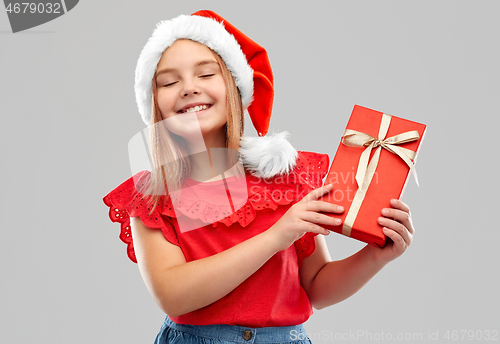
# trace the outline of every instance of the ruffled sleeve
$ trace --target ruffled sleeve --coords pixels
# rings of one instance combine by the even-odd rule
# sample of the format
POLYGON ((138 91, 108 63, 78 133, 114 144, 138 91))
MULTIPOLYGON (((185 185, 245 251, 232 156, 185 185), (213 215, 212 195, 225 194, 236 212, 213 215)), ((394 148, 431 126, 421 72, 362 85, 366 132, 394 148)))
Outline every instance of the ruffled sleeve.
MULTIPOLYGON (((329 158, 327 154, 314 153, 310 152, 299 152, 296 166, 292 172, 298 175, 302 183, 307 184, 311 190, 315 189, 321 186, 329 168, 329 158)), ((302 265, 303 259, 309 257, 315 250, 315 236, 318 234, 312 233, 307 233, 294 243, 298 259, 299 269, 302 265)))
POLYGON ((148 200, 144 195, 137 191, 149 178, 150 173, 147 171, 142 171, 128 179, 113 190, 104 197, 103 201, 109 208, 109 217, 112 222, 119 222, 121 227, 119 238, 127 245, 127 256, 135 263, 137 263, 131 231, 130 222, 130 217, 140 217, 141 221, 146 227, 160 229, 166 240, 175 245, 180 246, 178 238, 171 218, 167 216, 161 215, 162 204, 158 203, 154 211, 150 215, 151 207, 148 200))

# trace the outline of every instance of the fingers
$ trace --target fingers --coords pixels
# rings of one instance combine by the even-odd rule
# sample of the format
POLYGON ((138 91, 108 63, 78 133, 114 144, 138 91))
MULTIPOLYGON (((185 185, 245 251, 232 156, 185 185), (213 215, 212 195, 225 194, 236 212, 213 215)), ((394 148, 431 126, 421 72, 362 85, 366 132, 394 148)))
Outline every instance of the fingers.
POLYGON ((302 215, 302 219, 305 221, 313 223, 327 225, 334 226, 338 226, 342 224, 342 220, 338 218, 332 217, 324 214, 320 214, 316 212, 306 212, 302 215))
POLYGON ((310 222, 304 222, 305 224, 305 230, 308 232, 316 233, 325 235, 329 235, 330 233, 330 231, 324 228, 317 224, 310 222))
POLYGON ((333 184, 326 184, 328 185, 323 185, 323 186, 312 191, 303 198, 300 202, 307 202, 316 200, 320 197, 329 192, 333 189, 333 184))
POLYGON ((304 197, 302 201, 297 204, 302 210, 301 215, 302 220, 313 223, 333 226, 337 226, 343 223, 341 219, 330 216, 324 214, 320 214, 320 212, 332 213, 341 214, 345 209, 341 206, 327 202, 312 200, 317 198, 317 196, 325 193, 327 191, 332 189, 329 186, 321 188, 317 189, 310 193, 311 197, 309 198, 304 197))
POLYGON ((393 238, 394 235, 398 237, 407 245, 411 245, 410 244, 412 240, 412 235, 403 224, 394 220, 388 219, 389 218, 380 217, 377 222, 384 227, 384 233, 392 239, 396 242, 393 238), (386 230, 391 231, 391 236, 386 234, 386 230))
POLYGON ((412 223, 411 219, 410 210, 406 204, 399 200, 391 200, 391 205, 395 208, 386 208, 382 209, 382 214, 384 217, 391 218, 403 224, 409 232, 410 234, 414 234, 415 230, 412 223))
POLYGON ((411 243, 415 231, 411 221, 410 208, 404 203, 402 201, 393 199, 391 203, 392 208, 386 208, 382 209, 382 213, 383 217, 378 218, 378 223, 384 227, 384 232, 395 244, 397 248, 403 249, 411 243))
POLYGON ((401 253, 405 251, 408 245, 400 234, 395 231, 384 227, 383 232, 383 233, 393 241, 394 245, 399 252, 401 253))
POLYGON ((396 199, 392 199, 391 202, 391 206, 392 206, 397 209, 401 210, 409 214, 410 214, 410 210, 409 206, 404 203, 400 200, 396 199))
POLYGON ((322 201, 311 201, 306 204, 304 209, 308 211, 319 212, 325 212, 341 214, 344 210, 345 209, 341 206, 334 204, 322 201))
POLYGON ((327 202, 319 201, 315 201, 320 197, 327 193, 333 189, 333 184, 329 184, 321 187, 312 191, 303 198, 299 203, 303 204, 307 204, 307 208, 304 210, 310 211, 321 212, 319 211, 325 212, 342 213, 344 210, 342 206, 337 205, 327 202))

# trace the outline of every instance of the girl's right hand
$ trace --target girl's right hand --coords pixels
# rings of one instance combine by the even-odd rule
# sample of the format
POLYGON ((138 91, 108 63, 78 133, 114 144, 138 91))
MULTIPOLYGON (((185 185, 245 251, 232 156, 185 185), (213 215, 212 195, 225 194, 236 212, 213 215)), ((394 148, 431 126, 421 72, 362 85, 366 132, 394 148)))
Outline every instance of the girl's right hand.
POLYGON ((268 231, 276 244, 276 248, 277 252, 284 250, 291 246, 295 241, 299 239, 307 232, 311 232, 326 235, 330 234, 330 231, 320 226, 322 224, 334 226, 339 226, 342 222, 340 219, 331 217, 318 212, 327 212, 341 214, 344 210, 341 206, 321 201, 317 201, 318 198, 329 192, 333 189, 333 184, 328 184, 312 191, 308 194, 300 201, 293 205, 268 231))

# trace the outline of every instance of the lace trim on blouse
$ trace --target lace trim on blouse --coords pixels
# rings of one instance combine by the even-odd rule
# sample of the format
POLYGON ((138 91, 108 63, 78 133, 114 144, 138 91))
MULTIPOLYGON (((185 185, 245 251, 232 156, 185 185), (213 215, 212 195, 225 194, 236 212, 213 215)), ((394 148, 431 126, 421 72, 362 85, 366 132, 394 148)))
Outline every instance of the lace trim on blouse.
MULTIPOLYGON (((134 250, 130 224, 130 217, 139 216, 145 226, 160 229, 167 240, 175 245, 180 246, 172 219, 176 218, 179 212, 192 219, 197 219, 207 224, 211 223, 215 228, 220 222, 228 227, 237 222, 243 227, 247 226, 256 218, 256 212, 266 209, 276 210, 279 205, 286 205, 298 201, 312 190, 320 187, 329 167, 328 155, 306 152, 299 152, 297 163, 293 171, 286 175, 279 175, 266 180, 249 175, 247 177, 252 186, 252 193, 248 195, 248 201, 240 208, 236 212, 232 212, 230 207, 212 204, 202 200, 194 201, 183 198, 182 202, 176 204, 177 215, 170 200, 166 201, 162 198, 150 216, 149 200, 136 190, 134 183, 140 188, 142 184, 146 183, 150 175, 150 171, 142 171, 127 180, 103 198, 104 203, 110 208, 109 215, 111 221, 121 223, 120 239, 127 244, 127 255, 133 262, 137 263, 134 250)), ((302 259, 311 255, 315 249, 314 233, 307 233, 294 243, 301 266, 302 259)))

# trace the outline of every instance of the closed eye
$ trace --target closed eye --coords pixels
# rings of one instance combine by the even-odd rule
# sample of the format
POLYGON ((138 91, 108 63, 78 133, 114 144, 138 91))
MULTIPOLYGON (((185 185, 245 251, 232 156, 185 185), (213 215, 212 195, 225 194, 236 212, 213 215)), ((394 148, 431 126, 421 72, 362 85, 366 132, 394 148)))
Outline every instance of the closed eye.
POLYGON ((168 83, 162 86, 164 87, 168 87, 173 85, 178 82, 177 81, 169 83, 168 83))
POLYGON ((205 78, 211 77, 215 75, 216 74, 203 74, 205 75, 201 75, 200 77, 205 78))

